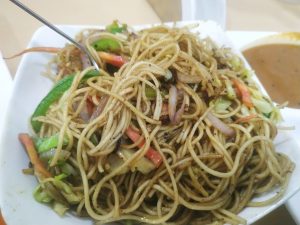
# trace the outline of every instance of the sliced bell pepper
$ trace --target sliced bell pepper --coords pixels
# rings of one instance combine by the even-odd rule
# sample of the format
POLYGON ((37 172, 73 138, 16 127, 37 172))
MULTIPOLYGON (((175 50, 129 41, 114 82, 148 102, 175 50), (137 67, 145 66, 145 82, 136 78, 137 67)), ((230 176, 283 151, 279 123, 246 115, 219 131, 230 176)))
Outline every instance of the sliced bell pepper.
MULTIPOLYGON (((156 90, 149 86, 146 86, 145 89, 145 93, 146 97, 150 100, 154 100, 155 99, 157 95, 156 94, 156 90)), ((164 99, 167 94, 168 96, 168 91, 166 89, 162 89, 160 93, 161 93, 161 94, 164 99)))
POLYGON ((147 98, 152 100, 156 98, 156 90, 149 86, 146 86, 145 89, 145 94, 147 98))
POLYGON ((120 25, 116 19, 114 22, 113 20, 113 23, 107 26, 106 25, 106 30, 111 33, 115 34, 118 33, 122 33, 127 30, 127 25, 125 24, 120 25))
MULTIPOLYGON (((35 132, 39 132, 42 124, 38 121, 37 121, 33 119, 39 116, 44 116, 47 112, 50 106, 59 99, 60 99, 63 94, 70 88, 74 79, 74 74, 65 77, 56 83, 55 85, 48 94, 44 97, 35 110, 31 118, 31 124, 35 132)), ((95 70, 90 70, 92 71, 87 72, 81 81, 81 82, 85 82, 88 79, 92 77, 99 76, 100 74, 99 72, 95 70)))
MULTIPOLYGON (((48 151, 53 148, 57 147, 58 146, 59 138, 59 133, 57 133, 49 137, 39 138, 34 138, 34 142, 37 149, 38 153, 40 153, 48 151)), ((63 141, 63 145, 67 145, 69 142, 68 138, 66 137, 64 137, 63 141)))
POLYGON ((246 85, 237 79, 232 79, 233 83, 237 90, 237 94, 242 98, 242 102, 247 106, 249 107, 253 107, 253 102, 252 102, 250 93, 246 85))
POLYGON ((101 59, 108 63, 117 67, 121 67, 122 65, 126 63, 125 59, 121 56, 105 52, 101 51, 98 51, 98 54, 101 59))
POLYGON ((29 135, 24 133, 20 133, 22 134, 19 134, 19 139, 20 141, 24 146, 31 162, 34 168, 34 169, 38 174, 43 176, 43 178, 48 178, 52 176, 50 172, 45 168, 43 163, 40 159, 38 155, 33 142, 29 135))
MULTIPOLYGON (((151 147, 150 146, 145 155, 146 157, 147 158, 153 162, 156 167, 159 167, 162 162, 162 157, 159 152, 158 152, 153 148, 151 147)), ((140 141, 141 135, 131 127, 129 126, 126 131, 126 135, 134 142, 140 141)), ((139 142, 138 147, 142 148, 144 146, 145 142, 144 138, 139 142)))
POLYGON ((97 51, 119 52, 121 47, 118 41, 115 40, 111 38, 102 38, 104 39, 100 39, 92 43, 93 48, 97 51))

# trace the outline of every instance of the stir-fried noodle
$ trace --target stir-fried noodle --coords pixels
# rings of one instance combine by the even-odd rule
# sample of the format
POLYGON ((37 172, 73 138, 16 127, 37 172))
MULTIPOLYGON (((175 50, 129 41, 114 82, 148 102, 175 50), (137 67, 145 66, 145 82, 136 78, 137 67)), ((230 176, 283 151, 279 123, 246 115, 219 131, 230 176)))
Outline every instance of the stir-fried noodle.
POLYGON ((241 59, 232 53, 230 49, 218 47, 208 38, 202 40, 187 27, 179 28, 171 28, 164 26, 157 26, 134 33, 119 25, 115 24, 120 30, 93 30, 85 31, 78 35, 78 40, 85 44, 97 60, 101 70, 98 75, 89 65, 82 53, 70 44, 61 50, 54 61, 58 69, 55 86, 41 104, 48 105, 45 113, 33 114, 32 123, 37 136, 33 138, 40 162, 32 162, 39 184, 34 194, 38 201, 51 204, 58 213, 62 214, 68 209, 73 209, 78 215, 91 217, 99 224, 115 221, 133 221, 149 224, 245 224, 246 220, 236 215, 247 206, 257 207, 271 204, 280 198, 286 189, 294 165, 287 156, 276 152, 272 142, 277 132, 275 124, 279 117, 279 111, 268 98, 263 96, 252 79, 250 70, 246 69, 241 59), (253 197, 279 187, 279 192, 270 199, 260 202, 254 202, 253 197), (69 84, 56 100, 49 103, 49 99, 55 95, 59 85, 63 87, 68 79, 69 84), (45 167, 39 171, 40 163, 45 167), (46 169, 48 173, 40 172, 46 169))

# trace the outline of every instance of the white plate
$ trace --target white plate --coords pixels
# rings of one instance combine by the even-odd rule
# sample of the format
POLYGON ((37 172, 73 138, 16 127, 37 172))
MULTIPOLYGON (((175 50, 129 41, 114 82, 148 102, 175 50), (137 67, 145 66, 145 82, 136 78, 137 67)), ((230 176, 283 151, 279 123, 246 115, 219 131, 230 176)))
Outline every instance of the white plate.
POLYGON ((12 78, 10 74, 6 64, 2 56, 1 52, 0 51, 0 104, 1 108, 0 113, 0 135, 1 135, 3 124, 5 116, 6 110, 10 97, 12 86, 12 78))
MULTIPOLYGON (((17 138, 19 132, 30 132, 29 122, 29 118, 37 105, 50 89, 52 84, 48 79, 39 75, 45 70, 45 66, 51 58, 50 54, 32 53, 24 56, 18 69, 14 84, 12 96, 8 109, 8 115, 5 122, 5 128, 0 141, 0 205, 3 215, 6 220, 8 225, 18 225, 22 224, 39 225, 77 225, 75 224, 85 225, 92 224, 92 220, 84 220, 76 217, 69 214, 61 218, 52 210, 48 206, 37 203, 32 196, 32 192, 37 183, 34 177, 22 174, 22 169, 28 167, 28 158, 17 138)), ((300 176, 300 148, 291 136, 287 133, 281 133, 276 140, 278 150, 287 154, 297 165, 290 182, 287 191, 282 199, 276 203, 266 207, 256 208, 247 208, 239 214, 246 219, 249 224, 257 220, 273 210, 282 204, 300 188, 300 182, 297 181, 300 176)), ((65 45, 65 40, 54 33, 47 28, 41 27, 33 36, 29 46, 48 46, 59 47, 65 45)), ((202 22, 199 31, 204 35, 208 35, 220 45, 225 45, 229 47, 233 47, 226 35, 217 25, 212 22, 202 22)), ((80 26, 60 26, 64 31, 73 36, 80 30, 88 27, 80 26)), ((267 196, 274 194, 270 192, 267 196)))
MULTIPOLYGON (((257 41, 268 36, 276 34, 276 32, 268 32, 242 31, 244 32, 238 31, 230 31, 226 32, 229 37, 239 49, 244 49, 248 46, 257 41)), ((285 119, 286 124, 291 126, 295 126, 294 130, 290 131, 290 133, 294 136, 295 140, 299 141, 300 139, 300 109, 299 109, 286 108, 282 110, 282 113, 285 119)), ((288 210, 297 224, 300 224, 300 210, 299 206, 300 198, 300 191, 296 194, 286 202, 286 206, 288 210)))

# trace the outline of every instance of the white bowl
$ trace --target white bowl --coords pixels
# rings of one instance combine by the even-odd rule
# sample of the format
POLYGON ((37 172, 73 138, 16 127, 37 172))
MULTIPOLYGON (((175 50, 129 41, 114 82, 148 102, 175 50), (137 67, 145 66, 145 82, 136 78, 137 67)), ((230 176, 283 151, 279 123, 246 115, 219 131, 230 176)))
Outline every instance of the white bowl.
MULTIPOLYGON (((250 48, 268 44, 288 44, 299 45, 300 49, 300 32, 286 32, 284 33, 278 33, 264 36, 248 43, 243 46, 241 50, 245 50, 250 48)), ((288 108, 288 107, 282 110, 282 114, 284 115, 285 120, 285 124, 296 127, 294 128, 296 129, 290 132, 293 137, 298 141, 300 140, 300 109, 288 108)), ((299 207, 300 197, 300 192, 296 193, 286 204, 288 210, 297 224, 300 224, 300 211, 299 207)))
MULTIPOLYGON (((77 224, 84 225, 93 224, 93 220, 79 218, 69 214, 63 217, 58 216, 52 209, 35 201, 31 194, 37 183, 33 176, 27 176, 22 173, 22 169, 27 167, 29 161, 27 156, 17 138, 18 134, 22 132, 30 132, 29 119, 36 106, 47 93, 53 84, 46 78, 40 75, 45 69, 46 64, 51 58, 50 54, 32 53, 24 56, 19 67, 15 78, 12 96, 8 109, 8 113, 6 117, 4 132, 0 140, 0 205, 2 213, 8 225, 18 225, 22 224, 29 225, 73 225, 77 224)), ((300 183, 298 179, 300 176, 300 147, 292 137, 287 132, 280 132, 275 141, 277 150, 286 154, 295 162, 296 166, 295 170, 292 175, 288 188, 282 199, 271 205, 259 208, 249 207, 245 208, 240 214, 250 224, 267 214, 282 204, 298 190, 300 189, 300 183)), ((46 27, 41 27, 33 36, 29 46, 49 46, 58 47, 63 46, 66 42, 64 39, 58 36, 46 27)), ((234 48, 226 35, 219 26, 212 22, 199 22, 201 26, 197 29, 201 32, 201 36, 205 36, 209 35, 218 44, 234 48)), ((72 36, 82 29, 92 26, 60 26, 65 32, 72 36)), ((276 191, 275 189, 274 192, 266 194, 260 198, 271 197, 276 191)), ((141 28, 146 26, 138 26, 141 28)))

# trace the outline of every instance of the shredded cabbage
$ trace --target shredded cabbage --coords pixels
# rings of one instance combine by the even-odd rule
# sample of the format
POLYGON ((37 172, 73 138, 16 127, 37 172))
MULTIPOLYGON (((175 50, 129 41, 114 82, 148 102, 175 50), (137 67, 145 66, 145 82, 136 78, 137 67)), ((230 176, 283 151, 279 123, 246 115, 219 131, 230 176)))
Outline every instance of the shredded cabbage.
POLYGON ((223 97, 221 97, 217 99, 210 104, 214 104, 214 111, 217 113, 224 113, 228 112, 227 109, 232 103, 231 101, 223 97))

